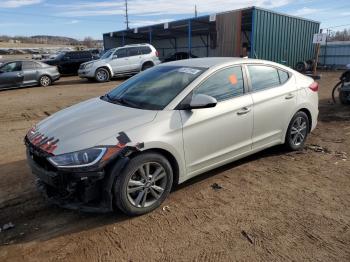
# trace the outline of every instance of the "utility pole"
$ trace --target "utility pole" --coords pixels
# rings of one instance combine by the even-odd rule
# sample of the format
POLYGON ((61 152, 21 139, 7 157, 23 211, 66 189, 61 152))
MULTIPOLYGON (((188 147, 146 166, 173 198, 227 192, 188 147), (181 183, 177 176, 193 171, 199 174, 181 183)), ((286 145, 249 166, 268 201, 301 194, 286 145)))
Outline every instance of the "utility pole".
POLYGON ((197 6, 195 4, 195 17, 197 17, 197 6))
POLYGON ((125 0, 125 14, 126 22, 125 20, 126 26, 127 31, 129 28, 129 24, 128 9, 128 2, 129 1, 125 0))

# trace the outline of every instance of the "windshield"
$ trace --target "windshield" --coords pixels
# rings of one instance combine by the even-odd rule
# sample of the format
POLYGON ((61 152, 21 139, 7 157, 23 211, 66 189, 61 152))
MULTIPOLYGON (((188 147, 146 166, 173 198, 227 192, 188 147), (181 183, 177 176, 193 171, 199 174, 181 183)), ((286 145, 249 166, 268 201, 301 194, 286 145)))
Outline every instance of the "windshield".
POLYGON ((110 57, 111 55, 115 50, 116 49, 112 49, 110 50, 109 50, 101 56, 101 59, 105 59, 110 57))
POLYGON ((175 66, 157 66, 139 74, 128 80, 110 92, 105 97, 108 101, 117 103, 132 107, 148 110, 162 110, 183 90, 195 79, 205 71, 205 68, 199 68, 175 66))

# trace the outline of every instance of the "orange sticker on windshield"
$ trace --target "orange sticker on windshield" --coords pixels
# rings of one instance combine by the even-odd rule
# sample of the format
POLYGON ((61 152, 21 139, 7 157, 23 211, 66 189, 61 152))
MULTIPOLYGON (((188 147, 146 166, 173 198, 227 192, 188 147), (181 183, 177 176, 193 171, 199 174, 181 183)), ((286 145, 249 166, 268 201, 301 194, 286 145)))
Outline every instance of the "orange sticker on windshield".
POLYGON ((233 74, 229 76, 229 80, 232 85, 236 85, 238 82, 237 78, 235 74, 233 74))

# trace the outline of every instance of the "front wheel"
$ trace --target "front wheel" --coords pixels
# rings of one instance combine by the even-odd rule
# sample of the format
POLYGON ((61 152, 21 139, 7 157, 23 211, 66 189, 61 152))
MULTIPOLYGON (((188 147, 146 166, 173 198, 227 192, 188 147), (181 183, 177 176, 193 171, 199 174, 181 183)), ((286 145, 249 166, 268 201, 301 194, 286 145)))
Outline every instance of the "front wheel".
POLYGON ((309 119, 306 113, 299 111, 293 117, 290 123, 287 131, 285 145, 291 150, 295 150, 293 151, 299 150, 303 148, 309 131, 310 123, 309 119))
POLYGON ((114 196, 117 207, 129 216, 141 215, 150 212, 159 207, 169 194, 173 183, 173 172, 169 161, 162 155, 150 152, 138 155, 131 159, 129 163, 119 176, 118 174, 114 186, 114 196))
POLYGON ((110 75, 108 70, 104 68, 100 68, 96 70, 95 77, 96 81, 102 83, 102 82, 106 82, 110 80, 110 75))
POLYGON ((50 77, 45 75, 43 76, 41 76, 39 80, 39 82, 42 87, 46 87, 51 85, 52 81, 50 77))

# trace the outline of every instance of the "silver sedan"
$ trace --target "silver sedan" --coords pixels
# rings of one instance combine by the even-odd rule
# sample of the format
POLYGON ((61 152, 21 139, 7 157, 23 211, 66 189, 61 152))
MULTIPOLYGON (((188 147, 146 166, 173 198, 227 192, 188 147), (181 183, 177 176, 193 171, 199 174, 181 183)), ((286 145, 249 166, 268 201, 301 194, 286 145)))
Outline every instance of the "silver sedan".
POLYGON ((29 163, 40 184, 51 200, 65 207, 109 211, 113 209, 114 205, 129 215, 139 215, 154 210, 164 201, 173 186, 212 169, 278 144, 284 144, 291 150, 302 149, 308 135, 316 126, 318 113, 318 84, 311 79, 285 66, 261 60, 232 58, 199 58, 167 63, 153 67, 133 77, 103 96, 91 99, 58 112, 39 123, 30 130, 25 138, 29 163))
POLYGON ((22 87, 33 86, 40 85, 45 87, 51 85, 55 81, 56 81, 60 78, 60 74, 55 66, 51 66, 37 61, 23 60, 25 61, 13 61, 5 63, 0 66, 0 89, 6 89, 22 87))

